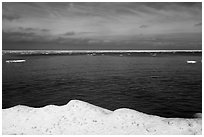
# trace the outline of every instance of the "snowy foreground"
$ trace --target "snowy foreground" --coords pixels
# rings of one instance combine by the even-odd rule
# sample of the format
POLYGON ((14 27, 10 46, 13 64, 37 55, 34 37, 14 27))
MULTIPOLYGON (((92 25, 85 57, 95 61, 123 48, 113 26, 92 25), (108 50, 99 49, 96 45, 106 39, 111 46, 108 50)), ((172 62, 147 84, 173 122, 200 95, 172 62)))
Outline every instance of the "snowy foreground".
POLYGON ((51 105, 41 108, 33 108, 25 106, 17 106, 7 109, 3 109, 2 114, 2 130, 3 134, 28 134, 32 135, 37 134, 151 134, 202 134, 202 119, 200 118, 191 119, 175 118, 166 118, 150 115, 145 114, 134 110, 122 108, 114 111, 110 111, 90 104, 82 101, 76 100, 71 100, 67 105, 61 106, 57 106, 51 105))

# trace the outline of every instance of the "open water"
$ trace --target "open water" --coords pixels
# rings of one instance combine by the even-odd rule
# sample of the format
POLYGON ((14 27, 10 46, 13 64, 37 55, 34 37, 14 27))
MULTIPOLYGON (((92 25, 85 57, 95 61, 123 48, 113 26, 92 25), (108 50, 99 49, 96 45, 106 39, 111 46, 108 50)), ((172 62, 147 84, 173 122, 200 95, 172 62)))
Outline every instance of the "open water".
POLYGON ((64 105, 72 99, 76 99, 88 102, 98 106, 112 110, 120 108, 130 108, 144 113, 167 117, 178 117, 189 118, 195 113, 202 112, 202 72, 201 53, 187 53, 183 54, 179 53, 163 54, 151 55, 153 54, 117 54, 111 53, 113 54, 101 54, 91 55, 85 54, 63 55, 41 55, 3 54, 2 65, 3 68, 2 73, 2 84, 3 88, 2 95, 3 108, 7 108, 21 104, 22 105, 37 107, 41 107, 52 104, 59 105, 64 105), (6 63, 6 61, 11 59, 23 59, 27 61, 23 63, 6 63), (194 60, 198 63, 188 65, 187 60, 194 60))

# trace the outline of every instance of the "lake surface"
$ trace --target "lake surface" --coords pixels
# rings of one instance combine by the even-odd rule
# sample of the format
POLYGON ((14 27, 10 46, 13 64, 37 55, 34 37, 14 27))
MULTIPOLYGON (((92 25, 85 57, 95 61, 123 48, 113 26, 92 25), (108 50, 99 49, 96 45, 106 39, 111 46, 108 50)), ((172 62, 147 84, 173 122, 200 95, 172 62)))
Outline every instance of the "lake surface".
POLYGON ((145 54, 135 55, 102 54, 94 56, 85 54, 86 55, 31 55, 9 54, 3 55, 2 64, 3 69, 2 72, 3 77, 2 82, 3 89, 2 94, 3 108, 8 108, 19 104, 34 107, 40 107, 52 104, 59 105, 63 105, 67 103, 72 99, 77 99, 91 103, 98 106, 112 110, 120 108, 130 108, 144 113, 167 117, 181 117, 185 118, 190 117, 195 113, 198 113, 202 111, 202 72, 201 53, 188 53, 182 54, 178 53, 174 54, 158 54, 154 56, 145 54), (23 63, 5 63, 9 59, 24 59, 27 61, 23 63), (186 60, 194 60, 198 62, 195 64, 187 64, 186 60))

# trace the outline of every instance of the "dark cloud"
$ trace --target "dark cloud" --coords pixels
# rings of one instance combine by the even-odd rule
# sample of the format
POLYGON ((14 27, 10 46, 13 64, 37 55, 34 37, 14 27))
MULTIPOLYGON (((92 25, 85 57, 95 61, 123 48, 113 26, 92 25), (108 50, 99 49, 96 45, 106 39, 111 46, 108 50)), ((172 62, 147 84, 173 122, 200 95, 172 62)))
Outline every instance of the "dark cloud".
POLYGON ((202 9, 202 2, 178 2, 179 5, 182 5, 187 7, 191 7, 198 8, 202 9))
POLYGON ((7 42, 47 42, 52 40, 52 36, 46 35, 42 35, 35 32, 28 31, 16 32, 8 32, 2 31, 2 41, 7 42))
POLYGON ((139 26, 139 28, 146 28, 150 26, 147 25, 143 25, 139 26))
POLYGON ((193 26, 199 27, 197 26, 202 26, 202 22, 198 22, 200 23, 197 23, 193 26))
POLYGON ((28 33, 24 32, 7 32, 3 31, 2 33, 3 41, 28 41, 36 39, 36 37, 35 33, 29 32, 28 33))
POLYGON ((77 34, 92 34, 96 32, 94 32, 80 32, 77 34))
MULTIPOLYGON (((39 7, 38 4, 39 3, 33 2, 21 2, 21 4, 22 4, 34 7, 39 7)), ((16 3, 18 3, 17 1, 16 3)))
POLYGON ((28 27, 28 28, 19 27, 18 31, 19 30, 21 32, 49 32, 51 30, 47 29, 41 29, 28 27))
POLYGON ((67 36, 80 35, 92 34, 96 32, 78 32, 70 31, 72 32, 67 32, 64 34, 62 35, 67 36))
POLYGON ((147 6, 158 10, 169 9, 179 9, 179 6, 180 8, 185 7, 190 8, 188 7, 193 8, 191 7, 196 8, 202 8, 202 3, 200 2, 149 2, 145 3, 140 3, 145 5, 147 6))
POLYGON ((64 36, 68 36, 75 35, 77 33, 73 32, 68 32, 64 34, 64 36))
POLYGON ((18 15, 2 15, 2 19, 5 20, 11 21, 16 20, 17 20, 21 17, 18 15))
POLYGON ((37 29, 33 28, 27 28, 19 27, 19 30, 22 31, 35 31, 37 29))
POLYGON ((47 29, 41 29, 41 31, 45 32, 49 32, 51 30, 47 29))

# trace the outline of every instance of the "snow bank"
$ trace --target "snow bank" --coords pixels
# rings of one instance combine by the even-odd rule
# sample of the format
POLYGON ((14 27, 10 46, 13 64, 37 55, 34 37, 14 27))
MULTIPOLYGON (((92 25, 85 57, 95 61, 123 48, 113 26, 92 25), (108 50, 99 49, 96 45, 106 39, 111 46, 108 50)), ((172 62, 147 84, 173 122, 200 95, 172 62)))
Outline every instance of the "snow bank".
POLYGON ((23 106, 17 106, 7 109, 3 109, 2 114, 2 130, 3 134, 28 134, 32 135, 39 134, 151 134, 149 135, 156 134, 202 134, 202 119, 200 118, 193 119, 171 118, 166 118, 150 115, 145 114, 140 112, 129 109, 118 109, 114 111, 110 111, 90 104, 82 101, 76 100, 71 100, 67 105, 61 106, 57 106, 51 105, 41 108, 34 108, 23 106))

